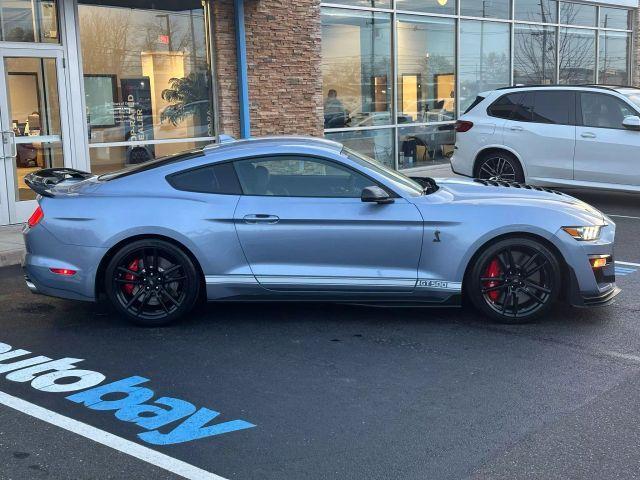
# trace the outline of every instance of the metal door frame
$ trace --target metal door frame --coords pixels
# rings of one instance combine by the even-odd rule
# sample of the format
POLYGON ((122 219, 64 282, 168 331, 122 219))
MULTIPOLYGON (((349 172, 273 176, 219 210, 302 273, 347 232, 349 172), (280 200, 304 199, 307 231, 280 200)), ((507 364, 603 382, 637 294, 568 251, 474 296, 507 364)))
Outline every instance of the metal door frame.
POLYGON ((10 223, 19 223, 25 221, 30 211, 35 208, 35 201, 17 201, 15 197, 16 168, 14 156, 16 149, 9 110, 8 86, 5 65, 5 58, 19 58, 56 59, 56 68, 61 136, 64 166, 72 167, 72 152, 70 123, 68 107, 68 91, 64 61, 64 49, 59 45, 52 45, 42 44, 38 46, 12 43, 3 43, 0 47, 0 128, 2 132, 2 166, 0 170, 0 225, 10 223))

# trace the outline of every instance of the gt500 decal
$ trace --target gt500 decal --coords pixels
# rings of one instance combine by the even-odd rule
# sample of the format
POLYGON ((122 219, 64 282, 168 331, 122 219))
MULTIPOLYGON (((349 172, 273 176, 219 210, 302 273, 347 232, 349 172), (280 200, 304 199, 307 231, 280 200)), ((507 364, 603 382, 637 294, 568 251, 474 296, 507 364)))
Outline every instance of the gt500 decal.
POLYGON ((134 423, 146 431, 138 434, 139 439, 154 445, 165 445, 181 443, 255 427, 255 425, 240 419, 213 424, 211 423, 220 413, 206 408, 198 408, 189 402, 177 398, 167 397, 152 399, 155 395, 153 390, 139 386, 149 381, 147 378, 135 376, 104 384, 105 376, 99 372, 76 369, 75 364, 83 361, 82 359, 68 358, 53 360, 45 356, 22 358, 32 353, 26 350, 13 348, 9 345, 0 342, 0 373, 8 373, 5 379, 15 382, 29 382, 33 388, 42 392, 55 393, 75 393, 65 397, 69 401, 82 405, 92 410, 105 411, 112 411, 118 420, 134 423), (119 398, 113 400, 113 393, 119 398))
POLYGON ((462 286, 461 282, 452 282, 444 280, 435 280, 419 279, 416 284, 416 288, 423 288, 427 289, 448 291, 457 292, 461 291, 462 286))

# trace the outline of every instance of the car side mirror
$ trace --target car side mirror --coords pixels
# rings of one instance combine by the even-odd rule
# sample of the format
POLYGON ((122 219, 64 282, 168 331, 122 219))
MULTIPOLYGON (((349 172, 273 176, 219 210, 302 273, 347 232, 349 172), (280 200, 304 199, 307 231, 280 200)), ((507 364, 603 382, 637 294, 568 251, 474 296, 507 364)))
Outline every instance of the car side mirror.
POLYGON ((623 126, 627 129, 631 130, 640 131, 640 116, 626 116, 623 121, 623 126))
POLYGON ((378 186, 372 186, 368 187, 365 187, 362 192, 361 197, 362 202, 368 203, 389 204, 394 202, 394 199, 390 196, 388 192, 378 186))

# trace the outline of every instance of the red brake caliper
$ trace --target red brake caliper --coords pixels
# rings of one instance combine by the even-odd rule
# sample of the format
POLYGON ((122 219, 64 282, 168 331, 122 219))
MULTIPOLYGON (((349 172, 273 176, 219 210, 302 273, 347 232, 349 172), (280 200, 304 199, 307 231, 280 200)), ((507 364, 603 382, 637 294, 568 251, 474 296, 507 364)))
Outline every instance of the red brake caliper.
MULTIPOLYGON (((122 288, 125 293, 132 296, 135 285, 133 284, 124 284, 122 288)), ((137 259, 132 261, 128 268, 130 270, 136 272, 138 271, 139 267, 138 268, 139 260, 137 259)), ((136 277, 133 274, 127 273, 123 276, 125 280, 133 281, 136 277)))
MULTIPOLYGON (((487 268, 484 274, 484 277, 489 278, 496 278, 500 276, 502 272, 499 261, 497 259, 493 259, 487 268)), ((500 290, 494 290, 487 294, 492 301, 495 302, 497 301, 500 295, 500 290)), ((498 286, 499 282, 490 281, 485 283, 485 288, 492 288, 498 286)))

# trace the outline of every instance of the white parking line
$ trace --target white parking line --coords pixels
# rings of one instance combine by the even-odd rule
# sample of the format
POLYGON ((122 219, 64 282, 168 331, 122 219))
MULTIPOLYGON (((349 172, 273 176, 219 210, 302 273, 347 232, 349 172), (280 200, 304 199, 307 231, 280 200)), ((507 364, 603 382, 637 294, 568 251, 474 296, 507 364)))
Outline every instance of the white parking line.
POLYGON ((620 218, 631 219, 640 220, 640 217, 633 216, 617 215, 610 214, 606 214, 607 216, 615 218, 620 218))
POLYGON ((614 263, 621 265, 636 267, 640 267, 640 263, 635 263, 627 262, 617 261, 614 263))
POLYGON ((86 438, 136 458, 150 464, 191 480, 225 480, 224 478, 187 463, 107 432, 57 413, 0 391, 0 404, 4 405, 13 409, 86 438))

